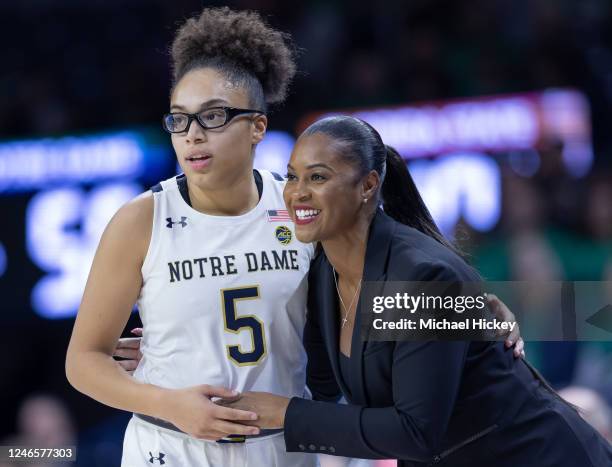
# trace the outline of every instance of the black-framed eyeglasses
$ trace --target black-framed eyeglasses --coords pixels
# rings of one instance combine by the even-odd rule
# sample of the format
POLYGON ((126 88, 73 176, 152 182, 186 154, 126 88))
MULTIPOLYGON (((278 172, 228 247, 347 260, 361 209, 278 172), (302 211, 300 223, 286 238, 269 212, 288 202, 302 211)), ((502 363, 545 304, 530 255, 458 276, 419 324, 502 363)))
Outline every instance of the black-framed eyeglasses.
POLYGON ((201 127, 205 129, 212 129, 224 126, 237 116, 250 113, 257 114, 265 114, 265 112, 251 109, 243 109, 228 107, 211 107, 194 114, 178 112, 165 114, 163 117, 163 128, 170 133, 180 133, 188 131, 193 120, 197 120, 201 127))

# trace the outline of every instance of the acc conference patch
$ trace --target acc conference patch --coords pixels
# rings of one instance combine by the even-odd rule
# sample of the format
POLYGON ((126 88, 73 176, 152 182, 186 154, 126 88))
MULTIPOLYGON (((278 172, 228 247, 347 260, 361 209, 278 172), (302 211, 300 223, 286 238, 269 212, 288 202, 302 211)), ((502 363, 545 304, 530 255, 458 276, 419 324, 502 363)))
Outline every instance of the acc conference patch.
POLYGON ((292 238, 292 232, 288 227, 284 226, 280 226, 275 229, 275 235, 277 240, 283 245, 287 245, 291 242, 292 238))

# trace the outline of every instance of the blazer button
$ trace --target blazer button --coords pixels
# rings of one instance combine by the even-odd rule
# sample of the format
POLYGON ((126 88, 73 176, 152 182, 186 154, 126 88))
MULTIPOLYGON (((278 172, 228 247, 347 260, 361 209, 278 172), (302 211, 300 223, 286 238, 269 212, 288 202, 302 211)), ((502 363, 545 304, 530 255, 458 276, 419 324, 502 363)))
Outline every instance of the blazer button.
POLYGON ((336 452, 335 448, 332 446, 331 446, 328 448, 329 452, 334 453, 336 452))
POLYGON ((299 444, 298 447, 299 449, 303 451, 305 450, 305 446, 303 444, 299 444))
POLYGON ((308 446, 310 450, 316 450, 316 446, 313 444, 311 444, 308 446))

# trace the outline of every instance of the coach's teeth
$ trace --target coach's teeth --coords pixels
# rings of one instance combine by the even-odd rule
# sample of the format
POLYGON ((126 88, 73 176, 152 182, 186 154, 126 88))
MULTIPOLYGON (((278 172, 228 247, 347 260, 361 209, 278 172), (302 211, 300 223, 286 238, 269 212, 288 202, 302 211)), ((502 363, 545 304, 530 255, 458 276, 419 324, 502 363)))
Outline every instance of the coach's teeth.
POLYGON ((303 219, 311 217, 314 217, 320 213, 320 210, 316 210, 310 209, 306 210, 302 209, 296 210, 296 212, 297 218, 303 219))

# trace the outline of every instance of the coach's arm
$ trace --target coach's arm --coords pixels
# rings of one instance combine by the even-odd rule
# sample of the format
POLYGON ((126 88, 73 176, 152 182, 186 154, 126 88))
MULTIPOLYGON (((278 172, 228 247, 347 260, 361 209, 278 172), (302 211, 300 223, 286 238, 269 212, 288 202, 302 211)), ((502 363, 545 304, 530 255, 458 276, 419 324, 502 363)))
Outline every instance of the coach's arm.
POLYGON ((397 342, 393 357, 393 392, 394 404, 388 407, 372 408, 355 405, 346 405, 292 398, 285 413, 284 426, 287 451, 326 452, 342 456, 360 458, 390 458, 429 461, 438 453, 457 395, 461 376, 469 344, 465 342, 397 342))

